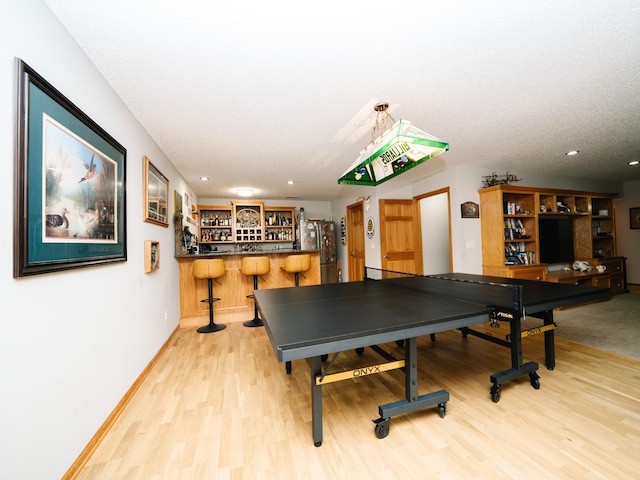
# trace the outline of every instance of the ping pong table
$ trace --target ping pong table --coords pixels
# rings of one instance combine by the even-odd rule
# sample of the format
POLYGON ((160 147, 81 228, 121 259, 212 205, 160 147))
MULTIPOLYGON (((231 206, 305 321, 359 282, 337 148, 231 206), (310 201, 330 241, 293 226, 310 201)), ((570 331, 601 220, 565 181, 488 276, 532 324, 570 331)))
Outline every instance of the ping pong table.
POLYGON ((417 337, 459 328, 465 336, 469 334, 504 345, 511 349, 511 367, 490 376, 492 401, 498 402, 503 383, 528 374, 532 386, 537 389, 540 385, 536 362, 523 362, 521 319, 526 315, 538 317, 545 323, 535 331, 545 334, 545 363, 551 370, 555 365, 553 334, 553 308, 610 298, 610 289, 457 273, 426 276, 404 274, 365 267, 365 281, 299 287, 255 290, 255 298, 272 347, 279 363, 305 359, 310 368, 312 408, 312 433, 315 446, 322 445, 322 385, 333 382, 400 368, 405 372, 405 395, 403 399, 379 407, 379 418, 373 421, 377 438, 387 437, 392 416, 436 406, 441 417, 445 416, 449 393, 443 389, 424 394, 418 394, 418 373, 417 337), (389 342, 404 346, 404 358, 345 372, 329 373, 340 352, 362 349, 389 342), (510 333, 508 340, 503 340, 475 331, 470 327, 489 321, 509 321, 510 333), (323 358, 333 357, 323 370, 323 358))

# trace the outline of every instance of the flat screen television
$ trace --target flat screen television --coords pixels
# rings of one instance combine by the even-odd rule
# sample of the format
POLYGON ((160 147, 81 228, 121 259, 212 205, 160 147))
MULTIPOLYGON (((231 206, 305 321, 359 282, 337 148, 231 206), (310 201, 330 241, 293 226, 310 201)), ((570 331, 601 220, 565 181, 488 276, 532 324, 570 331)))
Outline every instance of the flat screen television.
POLYGON ((574 263, 574 257, 573 220, 571 217, 557 216, 540 216, 538 225, 539 229, 538 231, 540 244, 540 262, 549 264, 560 263, 574 263))

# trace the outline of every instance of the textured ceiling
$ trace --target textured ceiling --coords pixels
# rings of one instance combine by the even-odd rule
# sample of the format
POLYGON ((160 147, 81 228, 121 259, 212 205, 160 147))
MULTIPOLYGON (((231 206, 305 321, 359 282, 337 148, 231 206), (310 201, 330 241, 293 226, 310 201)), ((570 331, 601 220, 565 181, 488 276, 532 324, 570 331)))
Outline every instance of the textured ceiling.
MULTIPOLYGON (((253 188, 259 198, 331 199, 360 191, 364 187, 340 186, 336 181, 369 142, 375 102, 388 101, 393 118, 407 120, 450 144, 450 151, 434 160, 455 164, 486 165, 488 173, 509 171, 521 177, 536 173, 622 182, 640 179, 640 166, 628 167, 627 162, 640 159, 640 3, 635 0, 578 0, 525 2, 503 1, 326 1, 313 3, 294 1, 219 2, 208 0, 44 0, 199 196, 233 198, 237 187, 253 188), (564 156, 572 148, 581 151, 576 157, 564 156), (210 177, 209 183, 198 180, 203 175, 210 177)), ((432 172, 428 162, 389 182, 416 180, 432 172)))

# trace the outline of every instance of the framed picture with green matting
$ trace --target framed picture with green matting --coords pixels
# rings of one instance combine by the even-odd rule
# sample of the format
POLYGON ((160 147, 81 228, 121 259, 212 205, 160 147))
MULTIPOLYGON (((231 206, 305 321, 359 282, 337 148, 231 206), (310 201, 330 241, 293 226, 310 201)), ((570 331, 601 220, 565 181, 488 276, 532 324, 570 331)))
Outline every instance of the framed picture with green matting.
POLYGON ((126 261, 125 148, 23 61, 16 58, 16 138, 14 220, 14 278, 110 263, 126 261))

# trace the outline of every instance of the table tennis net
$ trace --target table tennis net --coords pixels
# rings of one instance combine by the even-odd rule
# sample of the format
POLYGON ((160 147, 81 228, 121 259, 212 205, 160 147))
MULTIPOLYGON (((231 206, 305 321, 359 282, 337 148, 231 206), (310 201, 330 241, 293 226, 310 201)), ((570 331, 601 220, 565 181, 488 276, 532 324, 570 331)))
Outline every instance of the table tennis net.
POLYGON ((436 294, 448 297, 453 300, 458 299, 495 307, 496 306, 510 309, 519 312, 523 312, 522 293, 522 286, 514 284, 489 282, 480 280, 476 281, 456 278, 452 275, 422 275, 381 269, 370 267, 365 267, 365 280, 380 281, 388 282, 404 288, 436 294))

